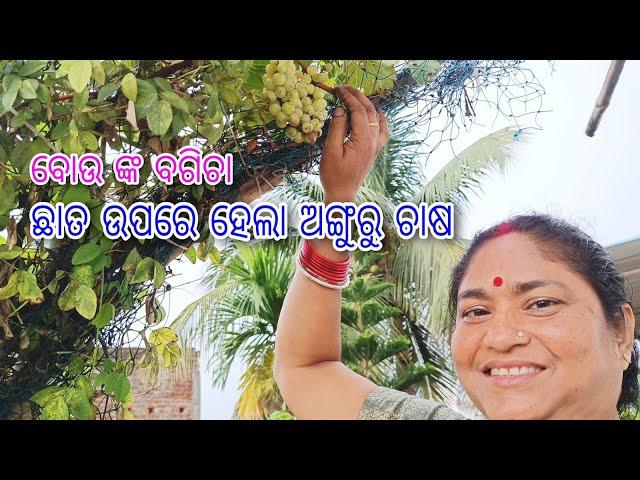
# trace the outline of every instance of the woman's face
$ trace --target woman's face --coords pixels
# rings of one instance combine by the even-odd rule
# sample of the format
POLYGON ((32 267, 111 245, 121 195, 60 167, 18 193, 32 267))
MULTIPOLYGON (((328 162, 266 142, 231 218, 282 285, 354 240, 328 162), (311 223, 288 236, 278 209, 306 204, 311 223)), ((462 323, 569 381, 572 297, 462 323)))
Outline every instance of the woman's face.
POLYGON ((473 402, 488 419, 597 418, 617 418, 616 407, 622 380, 621 353, 616 336, 606 324, 604 312, 595 292, 585 280, 562 263, 551 261, 541 255, 539 248, 527 235, 511 233, 486 241, 473 257, 459 287, 456 327, 452 339, 453 360, 462 385, 473 402))

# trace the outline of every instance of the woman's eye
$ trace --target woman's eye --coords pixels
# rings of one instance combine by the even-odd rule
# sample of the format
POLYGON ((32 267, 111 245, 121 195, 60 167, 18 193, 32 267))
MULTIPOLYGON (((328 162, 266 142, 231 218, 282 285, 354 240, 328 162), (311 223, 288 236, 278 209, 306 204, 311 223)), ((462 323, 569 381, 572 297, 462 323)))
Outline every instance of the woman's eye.
POLYGON ((471 316, 472 317, 477 317, 481 316, 486 315, 489 313, 487 310, 480 308, 474 308, 464 312, 462 316, 464 318, 471 316))
POLYGON ((539 300, 533 303, 530 308, 539 309, 540 309, 555 305, 558 302, 552 301, 554 300, 542 299, 544 300, 539 300))

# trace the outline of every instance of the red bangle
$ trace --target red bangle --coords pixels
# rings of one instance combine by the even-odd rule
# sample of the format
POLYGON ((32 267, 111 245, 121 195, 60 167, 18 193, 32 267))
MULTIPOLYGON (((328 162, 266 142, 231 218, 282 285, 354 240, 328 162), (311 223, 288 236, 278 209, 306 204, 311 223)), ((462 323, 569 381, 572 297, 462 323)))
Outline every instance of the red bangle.
POLYGON ((308 239, 304 241, 298 257, 298 263, 305 271, 309 275, 323 282, 336 287, 342 287, 348 285, 348 272, 351 261, 351 256, 343 261, 337 261, 331 260, 323 256, 313 249, 308 239))

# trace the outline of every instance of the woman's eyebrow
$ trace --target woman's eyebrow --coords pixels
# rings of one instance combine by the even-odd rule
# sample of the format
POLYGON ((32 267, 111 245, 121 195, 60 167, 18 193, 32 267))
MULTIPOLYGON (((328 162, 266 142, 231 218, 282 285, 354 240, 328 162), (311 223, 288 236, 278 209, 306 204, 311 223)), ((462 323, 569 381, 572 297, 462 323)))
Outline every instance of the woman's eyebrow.
POLYGON ((513 290, 515 294, 519 295, 527 292, 534 289, 538 288, 552 285, 557 286, 565 290, 568 290, 567 286, 564 283, 552 280, 537 279, 533 280, 524 282, 515 282, 513 286, 513 290))
POLYGON ((476 288, 474 289, 469 289, 465 290, 458 295, 458 301, 467 298, 488 299, 488 296, 486 292, 483 288, 476 288))

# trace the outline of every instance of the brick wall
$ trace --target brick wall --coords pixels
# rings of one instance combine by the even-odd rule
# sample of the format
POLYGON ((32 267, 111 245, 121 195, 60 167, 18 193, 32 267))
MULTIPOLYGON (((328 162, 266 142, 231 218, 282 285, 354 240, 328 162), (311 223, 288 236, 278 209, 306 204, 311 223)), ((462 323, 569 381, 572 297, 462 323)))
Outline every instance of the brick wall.
POLYGON ((135 369, 129 377, 131 382, 134 401, 131 410, 136 420, 175 420, 200 419, 200 383, 198 353, 193 352, 194 364, 191 376, 182 380, 171 379, 168 372, 161 372, 155 385, 148 384, 146 379, 144 370, 135 369))

